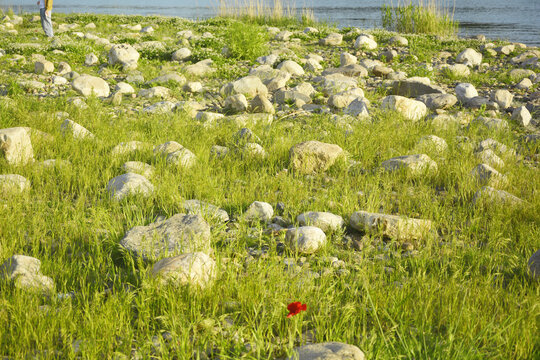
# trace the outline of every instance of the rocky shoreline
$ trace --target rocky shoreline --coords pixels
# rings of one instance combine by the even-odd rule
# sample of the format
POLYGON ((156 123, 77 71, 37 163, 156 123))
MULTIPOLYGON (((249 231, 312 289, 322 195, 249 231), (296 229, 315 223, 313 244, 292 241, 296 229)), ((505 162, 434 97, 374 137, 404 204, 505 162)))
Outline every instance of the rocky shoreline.
MULTIPOLYGON (((524 185, 521 173, 529 177, 533 190, 538 185, 540 122, 540 50, 516 43, 493 43, 480 36, 473 39, 442 38, 351 28, 341 31, 324 26, 250 26, 268 39, 266 53, 249 60, 233 52, 231 40, 222 30, 233 21, 218 18, 197 22, 173 18, 60 15, 55 25, 56 37, 49 41, 40 34, 39 16, 4 16, 0 23, 0 105, 16 116, 0 120, 0 206, 6 214, 40 194, 40 172, 84 167, 84 157, 54 154, 58 146, 100 149, 94 156, 102 158, 106 184, 90 186, 89 203, 98 202, 111 211, 135 201, 159 203, 170 175, 179 178, 205 167, 251 166, 276 180, 273 196, 266 189, 258 198, 222 197, 216 206, 211 199, 185 197, 191 190, 173 190, 176 205, 161 207, 160 215, 152 217, 155 206, 133 202, 148 209, 143 221, 119 220, 115 228, 120 236, 111 236, 110 229, 89 228, 88 232, 103 232, 123 255, 147 267, 139 282, 158 280, 158 284, 210 288, 223 277, 219 274, 256 262, 276 263, 287 273, 302 274, 302 278, 317 279, 357 271, 351 252, 376 262, 391 255, 403 260, 421 256, 428 243, 445 252, 461 234, 433 211, 407 210, 406 190, 391 191, 391 200, 380 201, 352 185, 357 177, 371 177, 370 183, 387 182, 427 188, 441 208, 456 207, 458 216, 472 210, 481 219, 484 211, 524 213, 538 220, 539 195, 524 185), (149 135, 157 122, 169 126, 180 118, 185 130, 192 127, 208 138, 190 148, 165 130, 157 143, 141 129, 115 139, 106 128, 117 123, 148 123, 149 135), (368 134, 383 123, 387 131, 411 130, 410 138, 396 135, 409 150, 386 149, 363 155, 369 134, 359 143, 348 141, 359 133, 368 134), (280 196, 281 188, 296 183, 318 183, 315 194, 343 190, 343 195, 312 205, 280 196), (46 126, 13 110, 27 101, 39 112, 38 103, 46 104, 46 126), (237 257, 222 249, 253 237, 258 239, 258 246, 246 241, 237 257), (290 143, 281 134, 296 134, 302 138, 290 143), (326 263, 320 270, 311 270, 308 263, 326 263), (278 128, 278 134, 267 135, 272 127, 278 128), (333 131, 341 141, 331 142, 333 131), (470 168, 458 170, 460 161, 470 168), (458 171, 460 182, 451 176, 458 171), (346 196, 355 198, 351 206, 346 196), (451 242, 446 232, 454 234, 451 242)), ((59 280, 51 273, 41 273, 41 262, 23 247, 2 242, 0 248, 3 280, 25 290, 58 297, 59 280)), ((303 359, 364 359, 364 353, 355 345, 310 340, 302 333, 293 352, 303 359)), ((523 245, 531 257, 520 264, 533 282, 540 277, 539 241, 532 235, 523 245)), ((149 352, 156 354, 175 341, 163 336, 149 352)), ((248 189, 259 186, 249 178, 236 180, 248 189)), ((145 350, 135 345, 129 357, 146 356, 145 350)), ((65 189, 66 200, 83 194, 65 189)), ((251 353, 254 345, 246 340, 244 353, 251 353)), ((65 180, 77 183, 76 171, 65 180)), ((387 132, 385 143, 392 143, 393 134, 387 132)), ((387 266, 383 270, 393 272, 399 265, 387 266)))

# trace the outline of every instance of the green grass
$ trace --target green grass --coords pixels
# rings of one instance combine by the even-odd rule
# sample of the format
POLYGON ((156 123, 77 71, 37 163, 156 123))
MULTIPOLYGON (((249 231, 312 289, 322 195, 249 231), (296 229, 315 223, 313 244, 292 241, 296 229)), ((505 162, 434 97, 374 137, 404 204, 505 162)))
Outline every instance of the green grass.
MULTIPOLYGON (((510 179, 506 190, 527 201, 526 208, 474 207, 471 201, 478 187, 468 175, 477 162, 471 150, 462 150, 455 136, 468 136, 473 144, 490 137, 516 149, 520 129, 512 125, 512 131, 491 132, 475 127, 439 129, 423 121, 412 123, 393 113, 376 110, 383 90, 365 91, 372 103, 373 123, 353 123, 353 132, 345 131, 328 115, 290 116, 278 114, 271 126, 250 126, 268 155, 265 159, 246 158, 234 153, 220 161, 209 154, 213 144, 232 146, 238 127, 228 122, 209 128, 181 112, 157 116, 137 113, 144 101, 125 97, 119 109, 97 98, 86 99, 89 109, 78 109, 66 101, 77 94, 71 90, 57 97, 38 98, 16 84, 17 76, 39 77, 22 73, 21 66, 8 61, 17 52, 26 56, 25 72, 32 72, 31 54, 40 52, 56 64, 65 59, 77 72, 98 75, 99 67, 83 67, 85 53, 93 52, 101 58, 106 48, 87 40, 75 40, 67 34, 58 34, 65 55, 55 53, 35 31, 40 23, 24 23, 17 37, 0 36, 0 46, 9 53, 0 60, 0 84, 10 85, 0 105, 0 128, 27 126, 52 134, 54 141, 31 136, 37 163, 16 168, 0 158, 0 174, 17 173, 32 181, 29 193, 0 198, 0 263, 14 254, 25 254, 42 260, 42 273, 53 278, 57 291, 49 297, 20 291, 7 281, 0 281, 0 356, 15 358, 129 358, 134 350, 144 358, 181 359, 274 359, 290 354, 307 330, 316 331, 316 341, 343 341, 360 347, 369 359, 533 359, 540 357, 538 300, 540 288, 527 272, 526 261, 540 246, 540 204, 538 168, 523 160, 538 155, 539 148, 523 149, 520 158, 505 158, 504 174, 510 179), (220 206, 237 220, 226 226, 212 221, 212 255, 218 265, 217 280, 208 289, 161 287, 148 277, 153 264, 137 262, 117 245, 128 229, 182 212, 181 200, 195 198, 220 206), (433 220, 437 231, 415 245, 416 253, 404 253, 399 243, 350 230, 329 234, 328 245, 315 255, 303 257, 291 251, 280 252, 283 234, 275 237, 264 232, 265 224, 249 224, 239 219, 253 200, 285 204, 283 216, 293 222, 304 211, 330 211, 347 219, 358 209, 433 220), (289 167, 288 154, 293 144, 313 139, 340 145, 360 165, 352 167, 342 163, 323 174, 302 176, 282 171, 289 167), (375 171, 382 161, 395 156, 416 153, 419 138, 433 134, 445 139, 450 147, 445 154, 426 153, 439 164, 438 174, 417 178, 375 171), (155 193, 149 198, 133 197, 119 203, 111 200, 105 188, 110 179, 123 173, 122 164, 131 159, 153 164, 155 193), (174 139, 197 155, 197 164, 187 171, 169 166, 146 150, 115 158, 110 153, 117 144, 135 139, 157 145, 174 139), (96 134, 97 141, 78 141, 61 135, 57 111, 67 111, 72 119, 96 134), (294 300, 307 304, 307 311, 287 320, 286 305, 294 300), (69 165, 45 170, 38 163, 51 158, 69 160, 69 165), (21 51, 8 46, 13 43, 43 42, 43 49, 21 51), (249 258, 247 249, 264 247, 268 248, 268 258, 249 258), (304 263, 299 272, 284 270, 286 257, 304 263), (360 252, 347 245, 345 235, 361 239, 364 247, 360 252), (333 256, 343 260, 344 268, 333 268, 325 257, 333 256), (163 333, 171 333, 172 341, 165 341, 163 333), (309 271, 320 274, 318 279, 307 275, 309 271)), ((177 45, 176 33, 187 28, 199 35, 209 30, 215 37, 190 42, 195 62, 211 56, 219 72, 203 82, 212 102, 217 95, 214 88, 245 74, 259 51, 237 38, 240 61, 220 55, 235 27, 263 31, 253 23, 220 18, 193 23, 171 18, 55 14, 57 22, 95 23, 102 37, 121 35, 120 23, 159 25, 153 38, 164 42, 171 53, 177 45)), ((410 36, 410 51, 425 63, 440 50, 455 51, 479 45, 471 41, 440 42, 429 36, 410 36)), ((163 72, 183 70, 163 54, 145 53, 139 61, 139 70, 148 81, 163 72)), ((407 56, 392 66, 420 76, 424 70, 407 56)), ((308 37, 296 56, 321 50, 308 37)), ((111 84, 122 81, 122 69, 106 67, 111 84)), ((172 89, 177 100, 211 100, 172 89)), ((462 81, 431 72, 437 83, 462 81)), ((471 76, 478 86, 488 81, 484 74, 471 76)), ((375 32, 379 43, 391 35, 386 32, 375 32)), ((284 45, 270 42, 268 52, 284 45)))
POLYGON ((389 30, 405 33, 424 34, 433 34, 449 36, 456 35, 459 27, 458 22, 453 19, 453 14, 445 4, 439 4, 439 0, 430 0, 424 5, 424 0, 419 0, 417 5, 410 0, 408 4, 402 3, 398 0, 397 6, 391 5, 383 5, 381 9, 382 13, 382 21, 383 27, 389 30))

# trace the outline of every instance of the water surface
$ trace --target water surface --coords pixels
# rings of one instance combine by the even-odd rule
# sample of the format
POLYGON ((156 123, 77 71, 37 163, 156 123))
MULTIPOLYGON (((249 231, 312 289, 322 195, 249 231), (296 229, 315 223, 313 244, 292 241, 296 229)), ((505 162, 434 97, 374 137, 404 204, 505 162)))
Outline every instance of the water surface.
MULTIPOLYGON (((506 39, 512 41, 525 43, 529 45, 540 46, 540 0, 444 0, 439 2, 448 4, 454 8, 454 18, 460 22, 460 35, 483 34, 492 39, 506 39)), ((54 0, 54 11, 65 13, 82 12, 112 14, 132 14, 145 15, 156 14, 168 16, 176 16, 193 19, 202 19, 214 16, 217 11, 218 4, 217 0, 105 0, 54 0)), ((334 23, 339 27, 354 26, 361 28, 381 27, 381 4, 391 4, 390 0, 282 0, 283 4, 290 3, 295 8, 300 9, 304 7, 312 9, 317 19, 324 20, 334 23)), ((5 8, 11 7, 16 11, 37 12, 36 0, 0 0, 0 7, 5 8)), ((398 0, 393 0, 396 5, 398 0)), ((265 0, 271 4, 271 0, 265 0)))

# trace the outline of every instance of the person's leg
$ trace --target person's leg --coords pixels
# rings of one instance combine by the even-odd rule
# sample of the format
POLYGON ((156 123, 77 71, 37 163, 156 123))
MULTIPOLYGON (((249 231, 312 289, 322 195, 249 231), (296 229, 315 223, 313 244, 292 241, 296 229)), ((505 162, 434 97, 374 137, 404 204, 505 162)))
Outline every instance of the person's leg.
POLYGON ((54 37, 52 24, 51 17, 47 17, 45 14, 46 8, 41 8, 40 11, 41 24, 46 36, 50 37, 54 37))

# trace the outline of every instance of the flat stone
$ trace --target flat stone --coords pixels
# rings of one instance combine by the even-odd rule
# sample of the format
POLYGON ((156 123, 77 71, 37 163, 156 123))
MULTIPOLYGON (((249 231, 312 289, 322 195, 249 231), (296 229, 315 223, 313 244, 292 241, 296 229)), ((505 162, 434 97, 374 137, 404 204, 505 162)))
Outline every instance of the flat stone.
POLYGON ((400 241, 423 239, 432 229, 432 223, 428 220, 417 219, 400 216, 377 213, 371 213, 363 211, 357 211, 352 214, 350 220, 350 225, 354 228, 360 231, 364 231, 368 233, 381 234, 400 241))
POLYGON ((322 343, 310 344, 295 348, 294 351, 294 355, 286 359, 288 360, 364 360, 365 358, 364 353, 356 346, 338 342, 328 342, 322 343))
POLYGON ((189 214, 199 215, 204 218, 208 217, 222 222, 229 222, 229 215, 225 210, 221 209, 216 206, 196 199, 184 201, 183 206, 184 210, 189 214))
POLYGON ((485 127, 490 130, 499 130, 506 129, 508 128, 508 124, 506 120, 497 118, 492 118, 481 116, 478 117, 471 121, 470 125, 475 125, 477 124, 485 127))
POLYGON ((437 164, 428 156, 424 154, 416 154, 414 155, 406 155, 392 158, 383 162, 381 165, 381 168, 388 172, 398 171, 405 170, 408 174, 413 175, 421 175, 436 172, 437 170, 437 164))
POLYGON ((337 33, 331 33, 326 36, 326 37, 319 40, 319 45, 326 46, 337 46, 341 44, 343 40, 343 36, 341 34, 337 33))
POLYGON ((523 205, 524 201, 513 195, 503 190, 498 190, 493 188, 489 186, 485 186, 478 190, 475 194, 473 198, 473 203, 476 205, 482 204, 489 205, 497 205, 516 206, 523 205))
POLYGON ((73 80, 72 85, 73 89, 82 95, 87 97, 93 94, 99 97, 108 97, 110 93, 110 89, 108 83, 104 80, 98 77, 93 76, 89 75, 81 75, 73 80))
POLYGON ((33 154, 33 150, 30 137, 25 128, 21 127, 15 127, 13 128, 0 129, 0 152, 6 160, 8 164, 15 165, 23 165, 34 161, 33 154))
POLYGON ((320 228, 312 226, 304 226, 287 230, 285 237, 285 241, 292 250, 304 254, 311 254, 317 251, 318 249, 326 244, 326 235, 320 228))
POLYGON ((297 222, 302 226, 314 226, 320 229, 325 232, 330 231, 335 231, 343 228, 345 225, 344 221, 342 217, 328 212, 312 212, 314 211, 301 214, 297 217, 297 222))
POLYGON ((127 196, 140 194, 144 196, 149 196, 153 193, 154 189, 153 185, 143 176, 135 173, 127 173, 116 177, 110 180, 107 187, 107 190, 114 199, 119 201, 127 197, 127 196))
POLYGON ((344 155, 343 149, 337 145, 320 142, 315 140, 312 140, 294 145, 289 152, 289 164, 292 170, 302 173, 308 174, 313 172, 326 171, 329 167, 333 165, 338 158, 344 155))
POLYGON ((154 264, 151 275, 158 278, 162 284, 171 284, 184 286, 189 285, 204 287, 208 285, 216 276, 216 262, 203 252, 193 252, 163 259, 154 264))
POLYGON ((173 255, 198 251, 210 251, 210 227, 202 217, 198 215, 177 214, 166 220, 153 223, 146 226, 137 226, 127 231, 124 237, 120 242, 120 245, 131 253, 134 257, 141 257, 144 261, 154 260, 173 255))
POLYGON ((434 85, 430 84, 428 78, 426 82, 421 80, 417 79, 408 79, 401 81, 394 81, 392 84, 391 94, 414 98, 422 95, 429 94, 444 94, 445 92, 441 87, 434 85))
POLYGON ((183 75, 175 73, 168 73, 163 75, 162 75, 155 78, 149 81, 148 80, 148 84, 166 84, 170 82, 174 83, 181 86, 182 85, 186 84, 186 79, 183 75))
POLYGON ((130 154, 139 151, 143 151, 148 150, 151 146, 151 144, 145 142, 137 141, 131 141, 127 142, 122 142, 114 147, 111 152, 111 156, 121 156, 130 154))
POLYGON ((506 177, 490 166, 486 164, 478 164, 471 172, 471 176, 479 183, 483 185, 489 184, 491 186, 502 186, 507 185, 508 181, 506 177))
POLYGON ((328 105, 332 106, 338 109, 341 109, 347 107, 353 101, 358 98, 364 98, 364 94, 363 90, 359 88, 354 88, 356 89, 352 89, 332 95, 328 101, 328 105))
POLYGON ((138 94, 139 97, 146 98, 153 98, 157 97, 162 98, 166 98, 170 97, 170 91, 168 88, 161 86, 157 86, 147 89, 141 89, 138 94))
POLYGON ((415 99, 424 103, 428 109, 432 110, 443 109, 447 109, 453 106, 457 103, 457 97, 451 94, 427 94, 419 96, 415 99))

